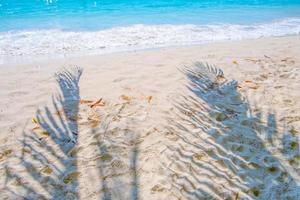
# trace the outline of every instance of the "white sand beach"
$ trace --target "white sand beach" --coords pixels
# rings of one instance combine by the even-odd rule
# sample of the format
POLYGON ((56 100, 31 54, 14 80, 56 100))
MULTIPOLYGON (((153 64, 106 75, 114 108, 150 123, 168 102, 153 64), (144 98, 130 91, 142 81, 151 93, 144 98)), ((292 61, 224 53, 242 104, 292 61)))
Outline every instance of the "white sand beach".
POLYGON ((300 35, 249 40, 232 41, 192 46, 166 48, 110 54, 39 60, 30 63, 0 64, 0 199, 158 199, 300 199, 300 89, 300 35))

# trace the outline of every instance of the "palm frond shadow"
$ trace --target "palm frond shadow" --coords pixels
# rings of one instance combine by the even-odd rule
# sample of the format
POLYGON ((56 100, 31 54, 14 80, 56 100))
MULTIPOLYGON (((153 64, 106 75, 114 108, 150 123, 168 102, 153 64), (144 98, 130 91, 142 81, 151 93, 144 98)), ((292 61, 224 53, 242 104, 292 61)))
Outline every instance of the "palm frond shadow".
POLYGON ((194 199, 300 199, 299 139, 296 134, 293 134, 290 127, 286 127, 283 133, 279 134, 276 123, 275 113, 267 113, 267 124, 262 123, 262 112, 252 113, 247 100, 237 91, 237 82, 226 80, 222 71, 216 67, 201 63, 196 63, 195 66, 183 70, 189 81, 187 87, 192 94, 188 95, 184 94, 175 104, 176 110, 176 119, 170 119, 169 132, 176 135, 178 142, 168 146, 171 162, 167 167, 172 173, 175 196, 194 199))
POLYGON ((16 172, 10 168, 7 169, 7 175, 8 179, 17 181, 17 186, 10 189, 15 195, 27 199, 63 199, 65 196, 77 200, 78 196, 76 191, 78 186, 76 181, 69 181, 69 177, 68 171, 77 172, 77 159, 75 154, 70 155, 70 151, 76 146, 78 130, 77 118, 79 109, 80 94, 79 89, 79 81, 82 71, 79 67, 70 71, 66 71, 56 74, 57 80, 61 94, 52 97, 52 105, 55 112, 51 112, 51 108, 47 106, 37 110, 36 117, 32 120, 36 125, 32 130, 23 132, 23 138, 21 142, 23 147, 19 159, 23 169, 16 172), (49 159, 56 159, 58 163, 51 163, 49 159))
POLYGON ((108 127, 111 122, 110 119, 100 124, 105 127, 104 131, 97 127, 91 128, 86 134, 85 139, 94 138, 91 142, 93 145, 84 146, 79 143, 79 130, 81 114, 79 111, 80 103, 80 94, 79 81, 82 74, 82 69, 77 67, 70 70, 65 70, 60 73, 56 74, 57 82, 59 86, 59 94, 52 97, 52 105, 37 110, 36 117, 32 120, 35 125, 30 131, 24 130, 21 142, 22 146, 22 151, 18 157, 19 163, 15 166, 7 164, 6 169, 6 190, 16 199, 81 199, 79 191, 80 187, 79 180, 83 174, 79 170, 79 161, 83 166, 91 164, 96 159, 99 178, 94 178, 97 182, 89 183, 94 185, 97 191, 91 191, 90 194, 99 193, 95 196, 101 196, 102 200, 115 199, 112 197, 121 197, 118 199, 138 199, 138 186, 137 165, 138 145, 134 144, 132 147, 130 165, 131 178, 132 182, 129 188, 123 186, 127 183, 122 183, 122 179, 109 168, 115 161, 118 153, 109 148, 107 145, 109 138, 105 136, 109 134, 108 127), (84 148, 88 151, 94 151, 90 147, 95 145, 95 139, 97 152, 88 160, 79 156, 78 152, 84 148), (124 196, 125 192, 130 193, 132 193, 131 197, 124 196))
MULTIPOLYGON (((133 144, 129 147, 125 147, 131 149, 127 152, 129 152, 129 159, 128 166, 123 166, 127 163, 122 162, 123 155, 117 150, 113 150, 114 148, 118 148, 119 144, 115 144, 115 141, 111 140, 112 139, 106 137, 106 134, 110 134, 110 130, 107 129, 107 126, 109 126, 109 122, 104 124, 104 130, 105 134, 98 134, 102 133, 101 128, 96 128, 92 129, 92 133, 97 144, 99 154, 102 156, 97 161, 97 166, 99 173, 101 185, 102 200, 120 199, 124 199, 139 200, 139 186, 138 163, 138 157, 139 151, 138 138, 134 138, 131 140, 133 144), (129 174, 129 178, 125 178, 126 174, 129 174)), ((122 152, 126 152, 125 148, 122 148, 122 152)))

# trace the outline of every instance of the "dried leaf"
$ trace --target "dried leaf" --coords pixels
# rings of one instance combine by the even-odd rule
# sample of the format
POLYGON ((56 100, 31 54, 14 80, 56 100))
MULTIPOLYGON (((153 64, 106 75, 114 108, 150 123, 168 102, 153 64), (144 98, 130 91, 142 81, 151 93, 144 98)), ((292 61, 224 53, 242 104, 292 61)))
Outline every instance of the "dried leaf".
POLYGON ((197 160, 201 160, 203 157, 203 155, 201 154, 194 154, 193 157, 197 160))
POLYGON ((259 88, 259 86, 255 85, 257 86, 249 86, 250 89, 254 89, 255 90, 259 88))
POLYGON ((248 88, 253 89, 257 89, 260 87, 255 83, 251 82, 253 81, 247 80, 245 82, 248 88))
POLYGON ((155 185, 155 186, 151 188, 151 190, 153 193, 156 192, 163 192, 165 189, 162 187, 158 185, 155 185))
POLYGON ((69 151, 68 154, 68 155, 72 157, 76 157, 77 153, 83 149, 80 147, 75 147, 69 151))
POLYGON ((235 198, 235 200, 238 200, 239 196, 239 193, 237 191, 235 198))
POLYGON ((121 95, 121 98, 126 101, 131 101, 132 98, 128 96, 124 95, 121 95))
POLYGON ((33 131, 39 129, 41 127, 37 126, 32 129, 33 131))
POLYGON ((12 155, 12 150, 5 150, 4 152, 0 153, 0 161, 1 161, 10 156, 11 153, 12 155))
POLYGON ((98 126, 100 124, 101 120, 100 115, 96 113, 94 113, 87 118, 91 127, 94 128, 98 126))
POLYGON ((225 80, 225 77, 223 75, 219 75, 218 77, 217 75, 217 81, 221 81, 220 82, 225 80))
POLYGON ((41 135, 49 137, 48 136, 51 134, 49 132, 45 131, 41 132, 41 135))
POLYGON ((80 102, 80 104, 89 104, 94 102, 91 100, 87 100, 81 99, 80 102))
POLYGON ((58 110, 55 114, 59 116, 63 116, 65 114, 64 110, 58 110))
POLYGON ((274 173, 278 171, 278 168, 274 166, 272 166, 268 168, 268 170, 270 173, 274 173))
POLYGON ((73 172, 69 174, 63 179, 63 181, 66 185, 67 184, 71 183, 77 180, 80 175, 80 172, 73 172))
POLYGON ((259 88, 260 87, 256 84, 252 84, 247 86, 251 89, 255 89, 255 90, 259 88))
POLYGON ((217 116, 215 117, 217 121, 221 122, 219 121, 223 121, 228 118, 227 117, 224 113, 219 113, 215 115, 217 116))
POLYGON ((33 117, 32 120, 33 123, 38 124, 38 122, 37 118, 33 117))
POLYGON ((232 63, 238 65, 238 62, 235 60, 233 60, 232 63))
POLYGON ((150 103, 153 97, 152 96, 148 96, 147 99, 148 103, 150 103))
POLYGON ((22 150, 23 153, 31 153, 31 149, 28 147, 24 147, 22 150))
POLYGON ((295 136, 298 132, 298 131, 294 129, 294 128, 293 126, 289 132, 293 135, 295 136))
POLYGON ((106 103, 102 101, 102 98, 100 98, 100 99, 90 105, 91 108, 98 106, 104 106, 105 104, 106 103))
POLYGON ((50 174, 54 171, 48 166, 45 167, 40 171, 45 174, 50 174))
POLYGON ((91 120, 90 122, 90 126, 93 128, 97 127, 99 125, 101 121, 99 120, 91 120))
POLYGON ((109 154, 104 154, 100 156, 100 159, 103 161, 108 161, 112 160, 112 156, 109 154))
POLYGON ((260 190, 256 188, 252 188, 250 191, 252 192, 254 196, 258 197, 260 194, 260 190))
POLYGON ((3 153, 3 155, 7 156, 11 154, 13 151, 9 149, 7 151, 6 149, 3 153))
POLYGON ((20 178, 18 176, 12 184, 15 186, 21 186, 26 182, 22 182, 24 181, 20 178))

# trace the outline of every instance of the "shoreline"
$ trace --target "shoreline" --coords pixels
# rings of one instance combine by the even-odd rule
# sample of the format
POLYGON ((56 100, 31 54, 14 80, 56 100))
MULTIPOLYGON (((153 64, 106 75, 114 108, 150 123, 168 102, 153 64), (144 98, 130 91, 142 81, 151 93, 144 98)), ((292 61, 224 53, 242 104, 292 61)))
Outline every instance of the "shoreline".
POLYGON ((300 34, 295 34, 297 35, 291 34, 293 35, 264 37, 251 39, 229 40, 214 41, 206 42, 197 44, 197 43, 193 44, 173 45, 169 46, 157 47, 145 48, 131 49, 116 51, 111 50, 111 51, 99 53, 99 52, 90 53, 86 52, 76 53, 68 53, 61 55, 57 54, 53 55, 42 55, 20 56, 6 56, 0 59, 0 67, 6 65, 20 65, 24 64, 45 63, 55 61, 69 60, 79 58, 87 58, 92 57, 90 58, 97 57, 115 55, 130 54, 146 52, 150 52, 164 50, 186 49, 187 48, 199 48, 207 46, 216 45, 224 45, 232 43, 233 44, 241 42, 249 42, 259 40, 257 41, 264 40, 270 40, 274 39, 274 40, 282 38, 294 38, 296 39, 300 37, 300 34))

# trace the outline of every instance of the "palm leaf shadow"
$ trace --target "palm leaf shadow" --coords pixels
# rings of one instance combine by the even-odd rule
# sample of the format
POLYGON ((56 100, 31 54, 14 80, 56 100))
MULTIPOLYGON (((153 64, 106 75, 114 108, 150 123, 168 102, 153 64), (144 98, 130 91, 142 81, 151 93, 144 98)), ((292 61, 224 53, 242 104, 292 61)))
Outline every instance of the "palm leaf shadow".
MULTIPOLYGON (((81 199, 79 192, 79 185, 78 180, 81 175, 78 166, 78 162, 82 158, 77 154, 83 148, 78 142, 79 124, 81 113, 79 113, 80 97, 79 81, 82 74, 82 69, 77 67, 69 70, 65 70, 60 73, 56 74, 57 82, 59 86, 59 95, 52 96, 52 106, 46 106, 37 110, 36 115, 32 122, 36 124, 31 131, 23 131, 22 147, 22 151, 19 157, 19 161, 18 168, 7 164, 6 169, 6 188, 14 198, 29 199, 81 199)), ((99 127, 91 127, 91 135, 87 134, 90 137, 96 140, 96 147, 98 152, 91 160, 97 159, 97 168, 100 179, 96 178, 97 182, 91 183, 100 186, 96 190, 100 192, 101 199, 106 200, 117 198, 120 199, 133 199, 137 200, 139 196, 137 166, 138 153, 139 153, 138 145, 135 141, 130 149, 129 169, 117 173, 111 169, 111 165, 113 165, 119 155, 106 145, 108 142, 117 143, 114 141, 109 141, 109 137, 105 136, 111 133, 107 130, 111 122, 111 117, 99 124, 105 129, 101 131, 99 127), (128 172, 131 176, 130 186, 127 186, 123 179, 118 174, 124 174, 128 172)), ((92 194, 96 191, 91 191, 92 194)))
POLYGON ((71 150, 76 147, 77 141, 78 127, 77 120, 79 108, 80 95, 79 84, 79 80, 82 73, 82 69, 77 67, 71 70, 66 70, 60 73, 56 74, 56 79, 58 83, 61 94, 52 97, 52 105, 55 111, 51 113, 51 108, 47 106, 37 110, 36 115, 32 122, 37 124, 31 131, 23 131, 22 150, 20 157, 20 163, 24 168, 21 170, 13 170, 12 167, 7 167, 7 181, 8 189, 17 196, 27 199, 64 199, 69 198, 74 199, 78 199, 77 188, 77 183, 75 179, 71 179, 72 174, 75 175, 77 170, 77 157, 71 150), (17 188, 10 188, 9 181, 17 181, 17 188), (51 164, 51 160, 57 160, 51 164), (69 171, 73 172, 70 174, 69 171))
POLYGON ((97 144, 99 159, 97 159, 97 166, 100 177, 101 189, 101 196, 100 194, 102 200, 120 199, 124 199, 139 200, 139 181, 138 166, 139 144, 139 137, 134 130, 129 129, 121 130, 120 127, 112 125, 117 117, 122 113, 124 104, 121 109, 117 110, 117 113, 111 113, 103 119, 100 125, 92 129, 93 140, 97 144), (118 139, 109 136, 116 134, 115 131, 122 135, 130 132, 130 145, 125 141, 118 141, 118 139), (123 162, 128 158, 128 163, 123 162), (118 150, 121 149, 122 153, 118 150), (110 127, 116 127, 111 129, 110 127), (122 143, 120 146, 120 142, 122 143))
POLYGON ((267 125, 261 122, 262 112, 257 112, 254 116, 247 101, 237 90, 237 82, 226 80, 222 71, 216 67, 201 63, 196 63, 194 67, 183 70, 189 82, 187 88, 191 91, 190 95, 184 94, 181 99, 175 102, 176 112, 176 119, 170 119, 169 132, 176 135, 178 142, 168 147, 172 164, 167 167, 172 173, 174 190, 177 196, 192 199, 300 199, 299 179, 300 173, 298 162, 299 155, 299 140, 296 135, 291 134, 291 128, 287 127, 284 133, 280 135, 276 125, 276 118, 274 113, 267 113, 267 125), (182 172, 182 168, 187 169, 182 172))

